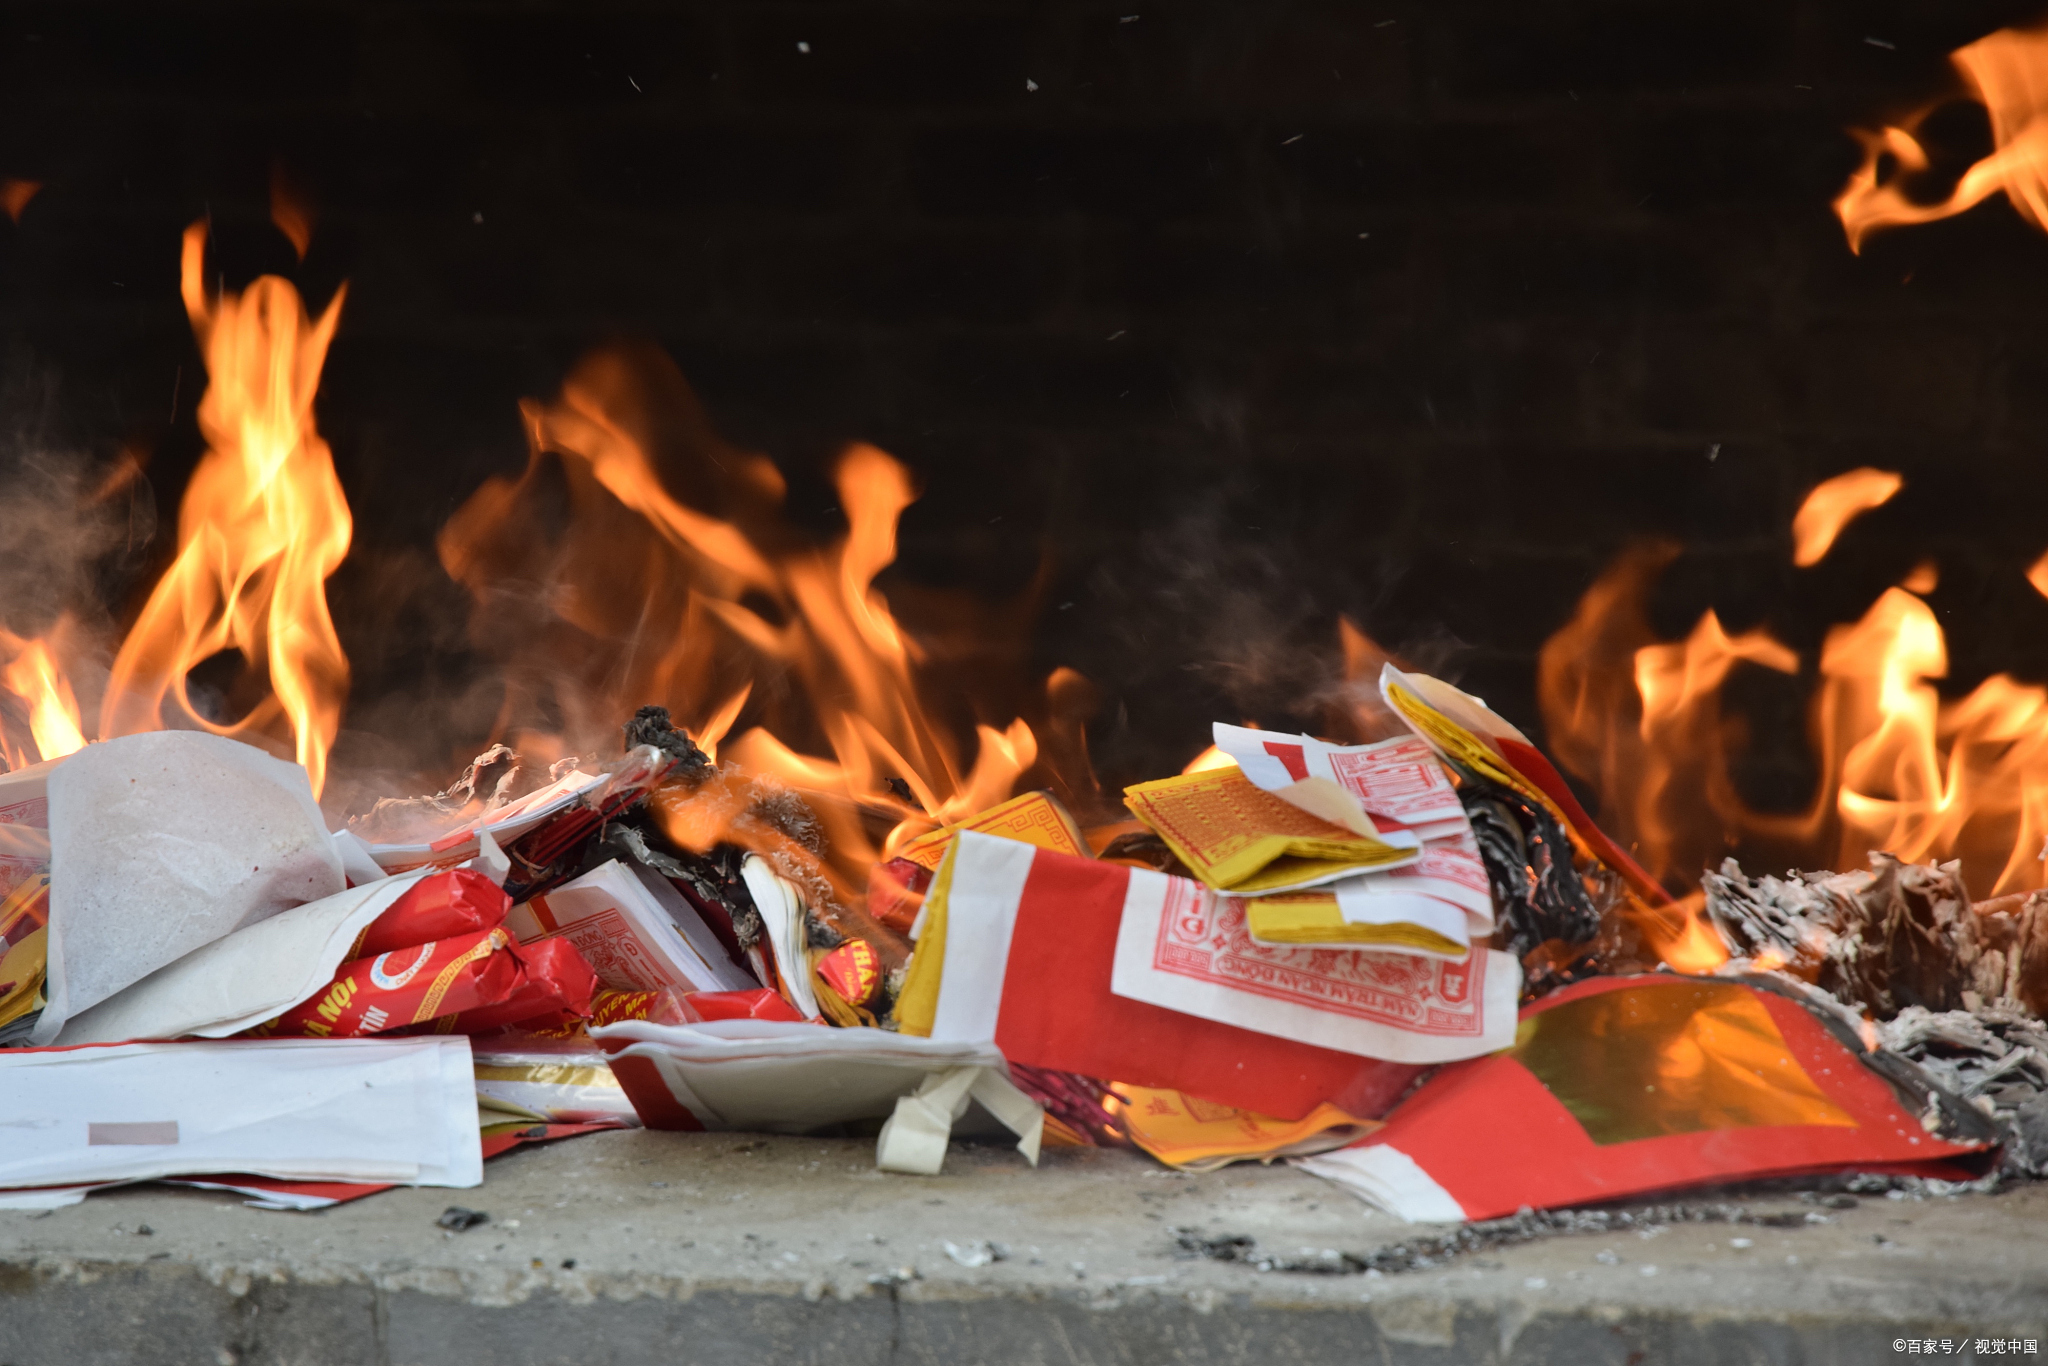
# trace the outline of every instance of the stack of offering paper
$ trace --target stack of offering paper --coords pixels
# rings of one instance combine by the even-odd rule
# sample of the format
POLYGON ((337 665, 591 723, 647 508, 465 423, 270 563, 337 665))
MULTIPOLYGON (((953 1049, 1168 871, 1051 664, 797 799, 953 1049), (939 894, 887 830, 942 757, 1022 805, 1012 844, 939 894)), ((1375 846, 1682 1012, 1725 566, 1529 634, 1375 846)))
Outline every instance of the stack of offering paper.
POLYGON ((1199 880, 1218 891, 1254 896, 1320 885, 1370 870, 1385 870, 1414 862, 1420 855, 1421 839, 1404 829, 1381 831, 1362 818, 1347 826, 1256 786, 1241 769, 1234 766, 1197 771, 1126 788, 1126 804, 1135 816, 1158 834, 1199 880))
POLYGON ((1293 1121, 1327 1101, 1354 1115, 1377 1116, 1416 1074, 1395 1064, 1428 1064, 1479 1055, 1512 1041, 1519 973, 1514 959, 1494 951, 1475 952, 1462 964, 1392 954, 1271 947, 1250 940, 1242 902, 1182 878, 1044 851, 964 831, 937 875, 926 905, 927 920, 897 1012, 900 1028, 951 1043, 992 1042, 1015 1063, 1179 1091, 1217 1103, 1293 1121))
POLYGON ((1418 858, 1402 867, 1345 877, 1319 887, 1253 898, 1246 911, 1250 935, 1260 943, 1378 949, 1446 959, 1464 959, 1473 941, 1492 934, 1495 914, 1486 870, 1455 787, 1428 743, 1413 734, 1361 746, 1339 746, 1304 735, 1280 735, 1217 723, 1213 731, 1218 749, 1236 761, 1248 781, 1284 800, 1352 828, 1365 824, 1383 834, 1412 836, 1422 842, 1418 858))

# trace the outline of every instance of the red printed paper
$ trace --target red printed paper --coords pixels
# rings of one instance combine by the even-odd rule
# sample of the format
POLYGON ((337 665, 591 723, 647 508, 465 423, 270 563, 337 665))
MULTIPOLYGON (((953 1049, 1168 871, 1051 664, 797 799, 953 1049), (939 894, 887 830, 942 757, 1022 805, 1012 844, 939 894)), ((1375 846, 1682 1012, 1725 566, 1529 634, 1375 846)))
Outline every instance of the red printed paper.
POLYGON ((1482 948, 1458 963, 1394 953, 1260 944, 1251 939, 1243 901, 1218 895, 1191 881, 1134 869, 1124 903, 1111 988, 1117 995, 1284 1038, 1296 1038, 1363 1056, 1415 1063, 1437 1063, 1479 1055, 1513 1043, 1520 975, 1512 957, 1482 948))

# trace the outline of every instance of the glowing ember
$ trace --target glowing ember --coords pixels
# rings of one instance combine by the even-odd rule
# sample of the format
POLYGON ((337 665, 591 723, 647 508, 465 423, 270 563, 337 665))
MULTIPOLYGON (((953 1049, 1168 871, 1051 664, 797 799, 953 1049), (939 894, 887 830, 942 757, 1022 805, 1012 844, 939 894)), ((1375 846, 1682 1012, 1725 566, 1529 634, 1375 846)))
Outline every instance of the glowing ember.
POLYGON ((1793 521, 1794 565, 1807 568, 1821 562, 1846 524, 1857 516, 1889 501, 1904 484, 1900 474, 1865 467, 1832 477, 1810 491, 1793 521))
POLYGON ((1919 109, 1901 124, 1856 132, 1864 147, 1864 159, 1834 203, 1854 252, 1871 233, 1890 227, 1931 222, 1963 212, 2001 191, 2025 220, 2048 229, 2048 111, 2048 30, 2006 30, 1998 31, 1950 55, 1969 95, 1985 107, 1991 124, 1994 150, 1971 166, 1942 201, 1922 204, 1908 197, 1905 182, 1929 169, 1930 160, 1916 133, 1938 104, 1919 109), (1889 176, 1881 179, 1887 158, 1896 163, 1889 176))

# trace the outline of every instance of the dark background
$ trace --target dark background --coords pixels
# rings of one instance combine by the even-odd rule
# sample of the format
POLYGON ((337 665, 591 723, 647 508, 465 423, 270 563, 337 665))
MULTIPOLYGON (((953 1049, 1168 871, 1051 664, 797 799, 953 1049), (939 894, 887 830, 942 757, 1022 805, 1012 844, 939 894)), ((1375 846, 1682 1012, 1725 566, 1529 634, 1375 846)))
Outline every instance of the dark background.
MULTIPOLYGON (((0 4, 0 174, 45 182, 16 227, 0 220, 0 340, 14 449, 141 450, 164 525, 199 448, 191 414, 202 370, 176 292, 179 232, 210 213, 226 282, 286 272, 319 304, 343 277, 351 290, 318 411, 357 516, 356 549, 331 588, 362 707, 462 674, 461 597, 433 563, 433 531, 485 475, 524 463, 516 400, 552 393, 577 355, 616 335, 650 336, 675 357, 723 433, 790 472, 790 515, 823 537, 838 525, 824 469, 844 441, 871 440, 911 464, 923 482, 894 579, 1009 598, 1051 565, 1033 659, 1080 668, 1105 690, 1092 742, 1111 780, 1168 772, 1202 744, 1211 717, 1305 722, 1332 675, 1339 612, 1535 728, 1532 657, 1596 573, 1631 536, 1682 541, 1652 616, 1674 638, 1712 601, 1733 630, 1762 623, 1805 653, 1922 557, 1935 557, 1958 687, 1998 668, 2048 673, 2048 606, 2021 576, 2048 543, 2041 437, 2048 434, 2048 244, 1998 199, 1955 221, 1883 235, 1853 257, 1828 205, 1858 157, 1845 126, 1900 113, 1948 86, 1947 51, 2039 11, 2023 4, 1472 0, 717 3, 110 5, 0 4), (1905 472, 1906 492, 1854 526, 1820 570, 1790 568, 1789 517, 1817 479, 1864 463, 1905 472), (267 219, 277 168, 319 212, 304 267, 267 219)), ((1797 692, 1757 704, 1768 756, 1744 778, 1777 805, 1803 800, 1797 692)), ((1988 146, 1982 115, 1964 108, 1939 124, 1951 174, 1988 146)), ((117 603, 169 542, 105 571, 117 603)))

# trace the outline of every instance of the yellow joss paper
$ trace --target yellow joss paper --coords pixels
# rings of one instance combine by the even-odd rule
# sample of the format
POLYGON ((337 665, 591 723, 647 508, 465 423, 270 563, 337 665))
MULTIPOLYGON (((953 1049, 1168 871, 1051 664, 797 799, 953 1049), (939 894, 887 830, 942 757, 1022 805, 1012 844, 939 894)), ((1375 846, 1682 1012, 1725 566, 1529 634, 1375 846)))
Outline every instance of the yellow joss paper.
POLYGON ((1415 859, 1417 850, 1333 825, 1254 785, 1237 766, 1199 771, 1126 788, 1126 807, 1165 841, 1199 880, 1218 890, 1248 895, 1287 890, 1357 872, 1402 865, 1415 859))
POLYGON ((1254 899, 1246 904, 1247 928, 1254 942, 1292 946, 1323 946, 1362 949, 1410 950, 1459 960, 1467 955, 1469 946, 1422 926, 1404 921, 1382 924, 1346 922, 1333 892, 1304 891, 1254 899))
POLYGON ((1271 1161, 1281 1157, 1306 1155, 1345 1146, 1382 1126, 1374 1121, 1357 1119, 1324 1102, 1302 1120, 1286 1121, 1198 1099, 1173 1090, 1118 1085, 1115 1091, 1126 1099, 1117 1109, 1128 1136, 1138 1146, 1168 1166, 1204 1172, 1241 1160, 1271 1161))
POLYGON ((9 945, 0 957, 0 1027, 11 1023, 35 1008, 45 976, 48 928, 39 927, 15 944, 9 945))
POLYGON ((946 852, 927 892, 923 910, 923 924, 894 1007, 894 1016, 901 1034, 929 1037, 934 1024, 943 972, 947 924, 947 908, 958 843, 948 840, 946 852))
POLYGON ((896 855, 928 868, 937 870, 957 831, 970 830, 1027 843, 1039 848, 1082 857, 1091 857, 1091 851, 1071 816, 1055 798, 1043 791, 1030 791, 957 824, 936 830, 909 842, 896 855))

